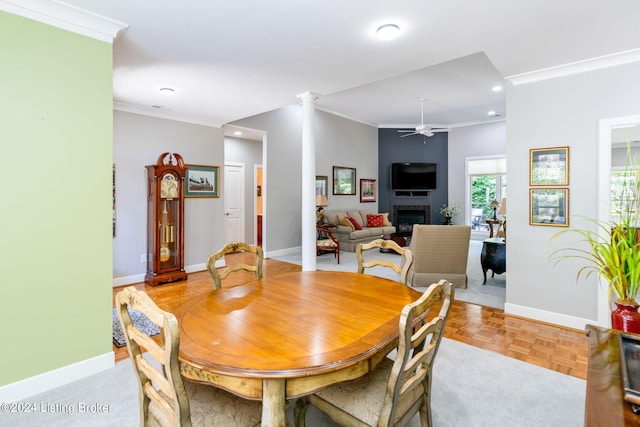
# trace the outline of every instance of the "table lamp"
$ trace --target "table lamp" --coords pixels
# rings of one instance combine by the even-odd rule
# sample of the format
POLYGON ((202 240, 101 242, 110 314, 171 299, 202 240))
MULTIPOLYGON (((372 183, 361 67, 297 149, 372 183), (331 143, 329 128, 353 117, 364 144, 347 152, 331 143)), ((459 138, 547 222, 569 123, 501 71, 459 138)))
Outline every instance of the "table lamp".
POLYGON ((324 211, 323 207, 328 206, 328 199, 326 195, 322 194, 316 194, 316 205, 317 209, 316 216, 316 222, 319 224, 323 222, 324 222, 324 211))
POLYGON ((497 210, 498 206, 500 206, 497 200, 494 199, 490 204, 490 205, 493 209, 493 219, 494 221, 497 220, 497 210))
POLYGON ((506 216, 506 198, 503 198, 501 203, 500 208, 497 213, 498 216, 499 214, 502 218, 504 220, 506 216))

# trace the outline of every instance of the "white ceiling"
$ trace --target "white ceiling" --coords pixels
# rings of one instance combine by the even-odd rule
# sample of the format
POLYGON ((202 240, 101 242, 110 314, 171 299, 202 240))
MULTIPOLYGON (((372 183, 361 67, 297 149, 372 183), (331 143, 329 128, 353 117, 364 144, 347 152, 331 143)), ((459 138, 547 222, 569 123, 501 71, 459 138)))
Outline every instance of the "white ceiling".
MULTIPOLYGON (((506 77, 640 48, 640 1, 636 0, 404 0, 395 2, 378 0, 278 0, 188 1, 164 0, 64 0, 68 4, 129 25, 114 43, 114 101, 118 108, 217 126, 298 102, 297 95, 308 91, 318 94, 317 107, 380 127, 399 127, 420 124, 420 98, 425 98, 425 122, 452 126, 494 120, 486 114, 492 109, 505 119, 505 93, 490 90, 496 84, 505 84, 506 77), (378 41, 373 31, 383 23, 395 23, 401 27, 401 35, 393 41, 378 41), (175 88, 173 96, 160 95, 159 87, 175 88)), ((49 0, 29 0, 42 3, 49 0)))

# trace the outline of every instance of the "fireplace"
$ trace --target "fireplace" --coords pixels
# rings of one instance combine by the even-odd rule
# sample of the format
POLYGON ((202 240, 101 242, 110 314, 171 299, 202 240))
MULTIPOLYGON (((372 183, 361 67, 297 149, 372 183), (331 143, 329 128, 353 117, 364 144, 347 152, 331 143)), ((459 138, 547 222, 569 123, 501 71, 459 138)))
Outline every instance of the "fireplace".
POLYGON ((393 222, 396 227, 396 234, 406 237, 411 236, 414 224, 430 224, 430 206, 425 205, 419 206, 411 205, 403 206, 393 206, 393 222))

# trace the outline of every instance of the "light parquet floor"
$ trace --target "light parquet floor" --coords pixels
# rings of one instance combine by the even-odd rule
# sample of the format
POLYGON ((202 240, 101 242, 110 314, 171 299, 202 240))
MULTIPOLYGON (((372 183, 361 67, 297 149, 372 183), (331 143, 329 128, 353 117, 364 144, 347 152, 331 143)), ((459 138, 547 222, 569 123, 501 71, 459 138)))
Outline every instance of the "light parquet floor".
MULTIPOLYGON (((545 368, 582 379, 586 379, 588 365, 587 338, 583 331, 573 330, 507 315, 502 310, 459 301, 455 301, 451 309, 444 336, 482 349, 494 352, 545 368)), ((171 311, 185 301, 199 294, 212 290, 212 279, 207 271, 190 274, 186 281, 152 287, 143 283, 132 285, 147 292, 160 308, 171 311)), ((301 266, 276 260, 266 259, 263 273, 266 277, 293 271, 301 271, 301 266)), ((253 279, 253 273, 241 271, 231 275, 223 282, 223 286, 231 286, 253 279)), ((128 357, 126 346, 121 348, 113 346, 117 362, 128 357)), ((114 299, 116 294, 123 287, 118 287, 113 290, 114 299)), ((233 256, 227 256, 227 262, 233 263, 233 256)), ((239 258, 234 262, 242 262, 239 258)))

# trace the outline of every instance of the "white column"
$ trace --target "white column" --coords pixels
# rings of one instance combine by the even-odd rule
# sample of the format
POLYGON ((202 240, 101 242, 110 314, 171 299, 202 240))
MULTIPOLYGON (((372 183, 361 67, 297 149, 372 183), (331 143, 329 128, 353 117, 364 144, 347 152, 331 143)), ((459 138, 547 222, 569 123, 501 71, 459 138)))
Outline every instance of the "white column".
POLYGON ((301 209, 302 241, 302 271, 316 271, 316 230, 315 226, 316 222, 315 208, 315 137, 314 133, 315 109, 315 105, 316 95, 310 92, 306 92, 297 96, 302 100, 303 113, 302 130, 302 195, 301 199, 302 203, 301 209))

